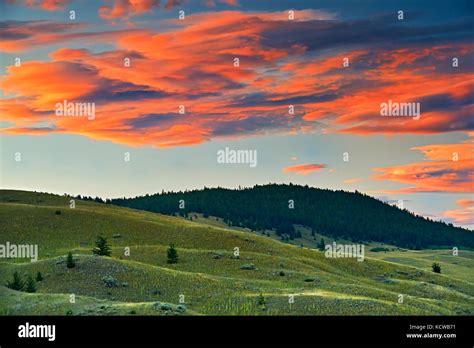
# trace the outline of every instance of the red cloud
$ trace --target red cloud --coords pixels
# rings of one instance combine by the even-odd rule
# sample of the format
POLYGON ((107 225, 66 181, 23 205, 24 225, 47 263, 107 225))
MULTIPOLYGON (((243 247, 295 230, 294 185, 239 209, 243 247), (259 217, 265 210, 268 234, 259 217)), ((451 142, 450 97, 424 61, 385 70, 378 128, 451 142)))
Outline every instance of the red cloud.
POLYGON ((465 193, 474 192, 474 158, 471 156, 474 149, 474 144, 471 140, 467 142, 458 144, 446 144, 432 145, 414 148, 423 152, 430 161, 419 162, 391 167, 385 168, 376 168, 375 170, 381 174, 374 175, 374 179, 384 181, 392 181, 410 185, 409 187, 393 190, 385 190, 386 193, 404 193, 427 192, 448 192, 465 193))
POLYGON ((46 10, 51 11, 55 11, 64 8, 67 4, 71 3, 72 0, 7 0, 8 3, 17 4, 23 5, 24 6, 40 8, 46 10))
POLYGON ((466 199, 461 199, 456 202, 462 208, 458 209, 448 210, 443 212, 443 217, 447 218, 456 224, 461 225, 474 225, 474 200, 466 199))
MULTIPOLYGON (((469 114, 473 105, 468 103, 472 84, 467 73, 435 73, 429 64, 415 69, 416 62, 427 58, 444 59, 448 48, 463 55, 473 51, 473 46, 455 46, 414 49, 410 52, 397 50, 369 52, 363 49, 341 52, 331 57, 308 54, 309 46, 296 40, 289 44, 281 44, 280 35, 295 26, 305 28, 319 22, 326 26, 332 14, 311 10, 295 12, 296 21, 288 21, 285 13, 256 13, 233 11, 194 14, 184 21, 172 20, 171 27, 163 31, 137 30, 102 32, 77 32, 80 27, 64 27, 56 23, 9 25, 7 38, 0 42, 0 47, 12 50, 73 40, 75 46, 82 42, 94 43, 105 41, 115 49, 104 52, 93 52, 86 49, 63 48, 50 53, 51 61, 26 61, 20 67, 8 66, 5 77, 0 80, 0 86, 9 100, 0 100, 0 107, 13 126, 2 131, 19 133, 38 132, 35 125, 46 120, 55 126, 42 131, 76 134, 136 146, 166 147, 197 144, 217 138, 234 138, 262 134, 313 132, 323 126, 325 132, 346 132, 358 134, 377 134, 434 133, 469 129, 469 114), (378 113, 380 101, 395 95, 400 101, 429 97, 427 104, 443 107, 445 99, 459 107, 450 109, 433 107, 418 120, 380 117, 378 113), (65 100, 96 103, 97 116, 92 123, 76 118, 62 118, 54 116, 54 105, 65 100), (354 70, 342 67, 344 57, 349 57, 354 70), (178 113, 180 104, 186 107, 185 116, 178 113), (295 114, 289 114, 289 104, 294 106, 295 114), (240 58, 240 66, 234 66, 234 58, 240 58), (123 62, 128 59, 131 63, 128 68, 123 62)), ((444 168, 442 163, 406 165, 405 175, 399 175, 388 169, 380 169, 380 178, 411 184, 419 171, 444 168)), ((465 179, 468 166, 464 167, 464 154, 456 165, 462 172, 448 173, 432 172, 430 181, 437 177, 452 184, 465 179)), ((125 0, 120 6, 132 6, 132 12, 148 11, 157 5, 156 1, 137 3, 125 0)), ((428 190, 430 186, 427 181, 415 190, 428 190)), ((444 159, 445 165, 448 169, 452 163, 450 159, 444 159)), ((459 189, 466 190, 464 182, 459 189)), ((115 14, 124 13, 119 8, 115 14)), ((111 6, 109 16, 115 10, 111 6)))
POLYGON ((284 168, 282 172, 290 173, 288 172, 293 172, 299 175, 305 175, 321 170, 327 166, 323 164, 301 164, 299 165, 289 166, 284 168))

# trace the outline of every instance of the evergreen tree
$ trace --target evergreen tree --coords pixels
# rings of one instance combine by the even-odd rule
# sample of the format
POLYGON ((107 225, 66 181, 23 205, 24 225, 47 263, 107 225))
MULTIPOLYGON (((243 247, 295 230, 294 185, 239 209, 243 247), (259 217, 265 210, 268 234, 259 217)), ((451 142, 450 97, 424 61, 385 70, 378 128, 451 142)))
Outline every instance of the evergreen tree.
POLYGON ((263 294, 260 294, 258 298, 258 307, 259 305, 262 309, 266 309, 266 302, 264 297, 263 294))
POLYGON ((111 255, 111 251, 110 247, 107 242, 107 239, 101 236, 99 236, 98 238, 97 236, 96 243, 95 241, 96 247, 93 249, 93 253, 96 255, 101 256, 109 256, 111 255))
POLYGON ((167 262, 171 264, 179 263, 178 262, 178 254, 174 244, 170 244, 170 246, 167 251, 167 262))
POLYGON ((36 281, 39 282, 43 280, 44 279, 41 273, 41 272, 38 271, 36 277, 36 281))
POLYGON ((325 249, 325 243, 323 238, 321 238, 320 242, 318 244, 318 246, 317 244, 319 250, 324 251, 325 249))
POLYGON ((35 281, 31 275, 29 275, 27 279, 26 284, 24 290, 29 293, 33 293, 36 292, 36 285, 35 281))
POLYGON ((22 291, 25 285, 23 280, 22 280, 20 275, 16 270, 13 274, 13 280, 8 282, 7 282, 6 286, 11 289, 14 290, 18 291, 22 291))
POLYGON ((71 252, 68 252, 66 260, 66 264, 67 268, 74 268, 75 266, 76 265, 71 252))

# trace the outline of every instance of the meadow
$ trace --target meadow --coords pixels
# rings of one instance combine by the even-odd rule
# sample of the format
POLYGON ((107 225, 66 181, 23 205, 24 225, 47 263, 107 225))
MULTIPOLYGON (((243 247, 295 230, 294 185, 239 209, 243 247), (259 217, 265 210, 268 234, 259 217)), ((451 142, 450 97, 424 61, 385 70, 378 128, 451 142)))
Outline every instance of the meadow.
POLYGON ((387 252, 371 252, 368 244, 365 260, 326 258, 323 252, 315 249, 313 242, 323 236, 310 237, 303 231, 301 240, 284 243, 275 236, 229 227, 214 217, 192 220, 98 203, 75 200, 75 209, 70 208, 70 197, 33 192, 2 190, 0 194, 0 243, 37 244, 39 248, 38 262, 21 259, 0 259, 0 315, 412 315, 474 315, 474 252, 461 249, 456 257, 451 250, 430 250, 414 251, 387 246, 387 252), (37 291, 33 293, 12 290, 5 286, 15 271, 24 277, 41 272, 44 279, 36 283, 37 291), (107 238, 112 250, 111 257, 93 255, 94 242, 99 235, 107 238), (172 242, 176 247, 180 261, 174 264, 167 263, 167 249, 172 242), (72 268, 66 268, 66 255, 72 253, 76 266, 72 268), (442 274, 432 273, 431 266, 434 261, 441 264, 442 274), (114 279, 114 286, 107 286, 106 278, 114 279), (76 300, 71 304, 71 294, 76 300))

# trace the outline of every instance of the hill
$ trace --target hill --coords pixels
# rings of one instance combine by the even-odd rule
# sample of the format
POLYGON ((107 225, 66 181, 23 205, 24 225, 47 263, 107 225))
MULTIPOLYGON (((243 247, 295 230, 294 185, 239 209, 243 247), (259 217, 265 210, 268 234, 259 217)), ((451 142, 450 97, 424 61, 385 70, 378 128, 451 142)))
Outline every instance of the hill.
POLYGON ((274 229, 277 234, 296 238, 300 237, 299 231, 294 229, 295 224, 311 228, 312 232, 336 238, 358 242, 381 242, 405 248, 416 249, 439 247, 463 247, 474 248, 474 232, 412 214, 406 209, 402 210, 361 193, 318 189, 306 186, 269 184, 267 185, 235 190, 217 188, 180 192, 171 192, 144 196, 128 199, 115 199, 106 202, 116 205, 166 214, 178 214, 185 216, 193 212, 220 217, 231 226, 238 226, 256 230, 274 229))
POLYGON ((442 274, 432 273, 428 261, 432 254, 425 254, 426 262, 415 262, 410 266, 408 257, 397 263, 402 251, 393 252, 393 260, 387 261, 381 256, 369 253, 363 262, 344 258, 326 258, 323 252, 313 249, 297 247, 244 231, 239 231, 160 214, 86 201, 77 201, 74 209, 69 208, 70 197, 31 192, 1 190, 0 195, 0 243, 35 244, 39 245, 39 259, 36 263, 23 259, 0 259, 0 314, 139 315, 375 315, 436 314, 457 315, 474 314, 474 283, 464 275, 473 265, 472 252, 461 250, 459 256, 452 256, 449 251, 440 251, 437 257, 443 270, 442 274), (38 282, 36 294, 11 290, 4 286, 15 271, 24 277, 42 272, 44 279, 38 282), (98 235, 106 236, 112 247, 112 257, 94 256, 91 251, 98 235), (166 251, 171 242, 175 244, 179 255, 179 263, 167 264, 166 251), (70 269, 66 267, 65 256, 70 250, 73 254, 77 266, 70 269), (106 278, 115 280, 115 286, 107 286, 106 278), (130 248, 130 257, 123 253, 126 247, 130 248), (75 303, 70 303, 70 294, 75 294, 75 303), (266 305, 260 304, 262 296, 266 305), (238 258, 235 253, 236 247, 239 251, 238 258), (289 300, 294 295, 294 303, 289 300))

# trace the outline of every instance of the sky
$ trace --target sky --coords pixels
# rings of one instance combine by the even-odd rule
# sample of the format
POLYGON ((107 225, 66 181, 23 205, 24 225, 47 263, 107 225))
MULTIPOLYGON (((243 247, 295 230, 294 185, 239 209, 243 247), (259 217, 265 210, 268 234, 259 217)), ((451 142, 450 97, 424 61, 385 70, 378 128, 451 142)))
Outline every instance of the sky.
POLYGON ((474 144, 473 92, 474 82, 473 2, 468 0, 436 1, 362 1, 154 0, 0 0, 0 188, 87 195, 112 198, 207 187, 243 187, 269 183, 293 183, 337 190, 360 191, 392 204, 399 204, 416 214, 474 229, 474 198, 473 194, 474 144), (257 166, 241 163, 219 163, 217 153, 224 149, 257 151, 257 166), (393 107, 402 103, 413 105, 413 110, 403 115, 383 116, 382 105, 393 107), (90 103, 89 115, 74 107, 76 103, 90 103), (64 104, 72 115, 60 113, 64 104), (419 116, 413 113, 419 105, 419 116))

